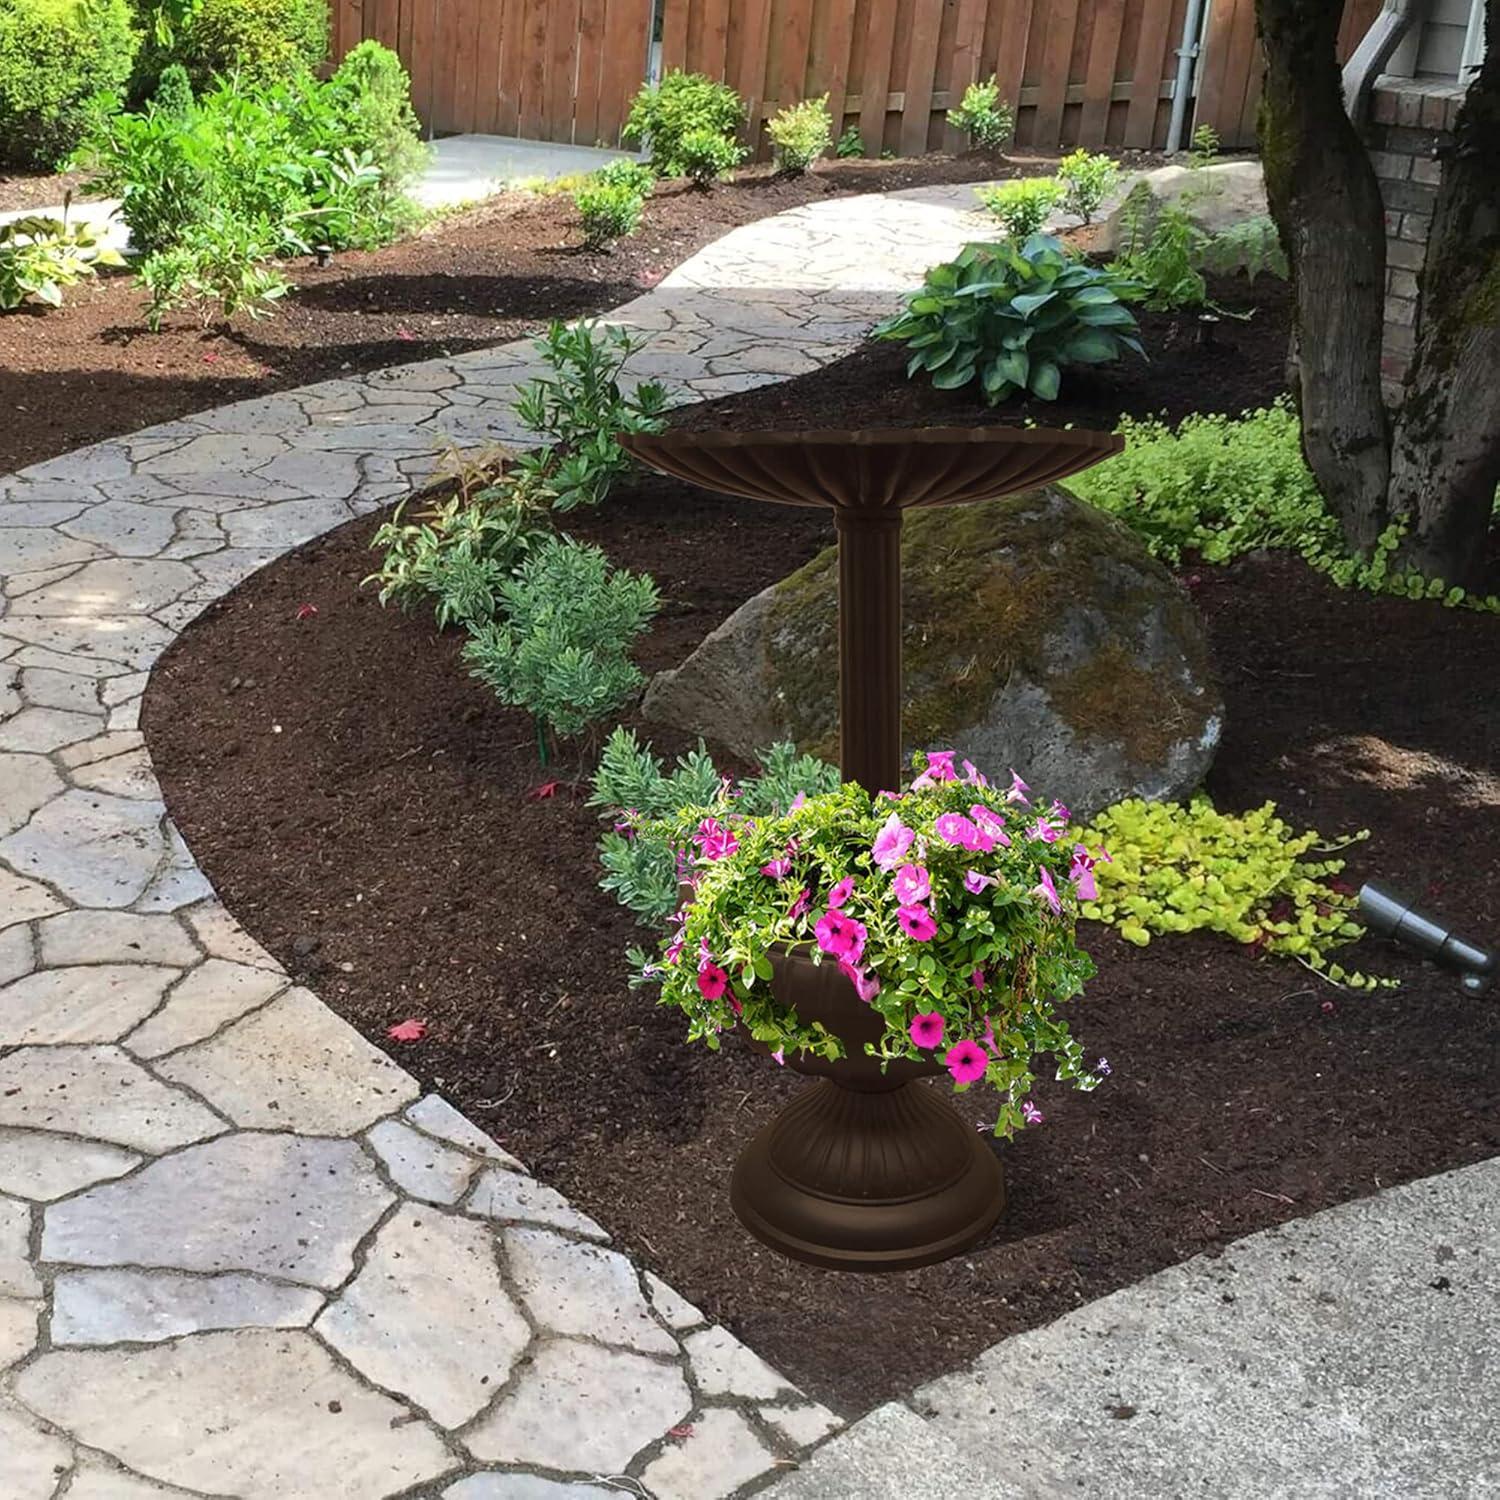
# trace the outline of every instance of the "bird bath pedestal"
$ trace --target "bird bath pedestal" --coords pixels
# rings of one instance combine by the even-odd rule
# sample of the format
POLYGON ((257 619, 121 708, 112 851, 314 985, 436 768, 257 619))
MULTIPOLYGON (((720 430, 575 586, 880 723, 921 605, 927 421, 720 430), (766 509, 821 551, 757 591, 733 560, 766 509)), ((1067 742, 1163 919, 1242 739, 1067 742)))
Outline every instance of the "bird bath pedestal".
MULTIPOLYGON (((912 1079, 943 1070, 934 1063, 896 1062, 885 1073, 862 1050, 883 1028, 836 968, 790 954, 776 960, 773 990, 806 1021, 819 1019, 846 1042, 847 1057, 831 1064, 815 1058, 787 1058, 787 1066, 821 1076, 750 1142, 735 1168, 731 1198, 737 1216, 760 1240, 795 1258, 841 1269, 900 1270, 958 1254, 989 1231, 1004 1204, 998 1159, 945 1103, 912 1079)), ((859 431, 676 432, 625 437, 624 446, 645 465, 708 489, 767 502, 832 508, 839 539, 840 761, 843 776, 873 791, 896 789, 902 781, 901 526, 908 508, 973 503, 1033 489, 1079 471, 1121 450, 1123 440, 1107 431, 996 427, 859 431)))

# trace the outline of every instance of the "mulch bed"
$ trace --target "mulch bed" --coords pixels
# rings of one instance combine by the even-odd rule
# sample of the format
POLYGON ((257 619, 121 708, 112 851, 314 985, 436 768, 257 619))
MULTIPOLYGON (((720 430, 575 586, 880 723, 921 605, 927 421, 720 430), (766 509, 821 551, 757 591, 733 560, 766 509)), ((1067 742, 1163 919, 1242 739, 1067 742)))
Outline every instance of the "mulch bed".
MULTIPOLYGON (((206 331, 188 314, 170 316, 160 334, 149 333, 141 318, 145 300, 124 275, 108 275, 69 289, 62 309, 31 307, 0 317, 0 473, 103 439, 226 403, 327 378, 492 346, 537 332, 548 320, 607 312, 651 287, 692 253, 739 225, 824 197, 1047 172, 1053 160, 1025 157, 1002 161, 974 156, 829 162, 797 180, 776 176, 766 167, 747 169, 706 195, 681 184, 661 184, 650 199, 641 230, 607 254, 582 250, 570 195, 506 194, 379 251, 342 253, 325 269, 306 259, 286 268, 297 289, 269 319, 206 331)), ((1160 165, 1160 156, 1129 152, 1123 160, 1132 168, 1160 165)))
MULTIPOLYGON (((171 812, 230 909, 271 952, 373 1040, 479 1120, 650 1267, 820 1398, 849 1414, 907 1390, 1005 1337, 1235 1237, 1500 1150, 1500 1007, 1463 997, 1450 976, 1374 941, 1357 949, 1357 963, 1403 982, 1375 995, 1337 992, 1297 966, 1205 937, 1163 940, 1137 951, 1093 924, 1084 933, 1101 971, 1072 1016, 1088 1054, 1109 1057, 1114 1076, 1093 1096, 1044 1085, 1037 1093, 1047 1123, 1002 1149, 1012 1197, 996 1234, 960 1260, 887 1278, 825 1273, 763 1251, 732 1219, 727 1188, 736 1151, 802 1084, 732 1041, 718 1056, 683 1044, 681 1019, 626 989, 621 953, 640 931, 596 889, 597 817, 564 788, 544 799, 529 725, 463 673, 456 639, 436 632, 429 616, 384 611, 358 581, 371 567, 369 517, 270 565, 190 627, 154 671, 144 725, 171 812), (383 1033, 409 1016, 429 1023, 425 1041, 397 1047, 383 1033)), ((1489 617, 1341 592, 1285 556, 1184 573, 1203 610, 1224 681, 1229 725, 1208 789, 1227 808, 1276 800, 1293 821, 1333 834, 1370 826, 1376 837, 1353 851, 1348 879, 1386 878, 1427 899, 1480 941, 1500 939, 1500 809, 1491 718, 1476 709, 1473 685, 1500 675, 1500 630, 1489 617)), ((823 515, 730 501, 647 476, 568 528, 659 579, 668 606, 638 655, 649 672, 677 663, 735 607, 831 540, 823 515)), ((883 351, 694 416, 714 426, 796 403, 808 425, 889 421, 930 398, 873 382, 883 351)), ((1223 380, 1196 404, 1235 408, 1247 391, 1223 380)), ((982 1090, 954 1101, 976 1123, 987 1113, 982 1090)), ((659 751, 680 753, 683 737, 651 730, 659 751)))

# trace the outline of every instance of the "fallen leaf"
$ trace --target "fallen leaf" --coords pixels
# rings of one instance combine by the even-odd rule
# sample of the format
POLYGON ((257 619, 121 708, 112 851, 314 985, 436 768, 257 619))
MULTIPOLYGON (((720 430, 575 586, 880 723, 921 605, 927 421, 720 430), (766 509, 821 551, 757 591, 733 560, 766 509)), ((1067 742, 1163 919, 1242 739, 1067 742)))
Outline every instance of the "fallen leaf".
POLYGON ((402 1042, 414 1042, 423 1039, 427 1032, 427 1023, 421 1019, 410 1018, 388 1028, 386 1034, 390 1039, 402 1042))
POLYGON ((691 1438, 694 1434, 695 1428, 693 1423, 686 1423, 670 1428, 668 1435, 675 1439, 684 1439, 691 1438))
POLYGON ((540 784, 528 791, 525 795, 527 800, 543 800, 555 797, 562 783, 558 780, 552 780, 540 784))
POLYGON ((402 341, 416 341, 417 335, 409 330, 404 328, 397 329, 397 338, 402 341))
POLYGON ((299 621, 303 621, 319 614, 318 608, 315 604, 309 603, 303 603, 297 609, 295 618, 299 621))

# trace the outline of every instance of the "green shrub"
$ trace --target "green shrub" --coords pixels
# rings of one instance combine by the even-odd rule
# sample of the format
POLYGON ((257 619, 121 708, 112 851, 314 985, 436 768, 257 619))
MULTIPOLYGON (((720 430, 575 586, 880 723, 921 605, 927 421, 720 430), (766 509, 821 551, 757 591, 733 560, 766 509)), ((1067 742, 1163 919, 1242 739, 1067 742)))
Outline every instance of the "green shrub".
POLYGON ((99 243, 97 231, 88 224, 70 225, 66 219, 43 215, 31 215, 0 224, 0 311, 11 311, 30 299, 55 307, 62 305, 62 289, 94 275, 98 265, 124 265, 123 256, 99 243))
POLYGON ((707 192, 714 182, 730 174, 745 158, 747 151, 735 141, 707 129, 688 131, 680 141, 677 150, 682 172, 698 190, 707 192))
POLYGON ((525 709, 533 718, 545 761, 550 739, 576 737, 600 718, 615 711, 645 680, 628 653, 660 606, 656 586, 651 578, 611 568, 602 550, 561 538, 548 538, 529 553, 513 577, 499 585, 495 620, 474 628, 462 652, 472 674, 491 687, 503 703, 525 709))
POLYGON ((1021 243, 1042 231, 1049 214, 1064 196, 1063 188, 1051 176, 1018 179, 977 189, 976 193, 983 204, 1001 224, 1010 239, 1021 243))
POLYGON ((862 134, 859 126, 851 123, 840 136, 835 148, 835 154, 838 159, 862 158, 866 155, 862 134))
POLYGON ((1141 184, 1127 199, 1121 216, 1122 244, 1113 267, 1144 289, 1144 305, 1152 310, 1167 311, 1204 307, 1208 303, 1207 287, 1201 268, 1209 236, 1195 225, 1186 209, 1178 204, 1163 204, 1148 225, 1146 217, 1152 201, 1145 184, 1141 184))
POLYGON ((1089 224, 1118 181, 1119 168, 1108 155, 1090 153, 1081 147, 1062 159, 1055 175, 1063 190, 1063 210, 1081 219, 1084 224, 1089 224))
POLYGON ((187 71, 181 64, 173 63, 162 69, 150 101, 162 116, 186 121, 192 113, 194 105, 194 93, 187 71))
POLYGON ((216 75, 237 75, 243 86, 294 78, 321 63, 327 55, 329 36, 328 0, 201 0, 185 21, 175 49, 175 59, 183 63, 198 90, 208 88, 216 75))
POLYGON ((1009 104, 1001 100, 997 79, 993 74, 988 81, 971 83, 966 89, 959 106, 948 111, 947 123, 966 134, 971 148, 993 153, 998 152, 1010 137, 1014 127, 1014 114, 1009 104))
POLYGON ((574 194, 574 203, 580 217, 586 243, 590 248, 602 249, 618 239, 632 234, 639 224, 644 204, 643 198, 627 185, 614 185, 600 181, 579 188, 574 194))
POLYGON ((99 92, 121 90, 130 76, 139 41, 125 0, 0 0, 0 165, 52 168, 75 147, 87 124, 90 102, 99 92))
POLYGON ((828 109, 828 93, 820 97, 806 100, 781 110, 767 123, 767 132, 773 146, 776 163, 780 170, 790 175, 800 175, 829 149, 832 135, 832 121, 828 109))
POLYGON ((956 389, 978 380, 989 405, 1025 391, 1043 400, 1056 399, 1065 366, 1113 361, 1128 349, 1141 354, 1135 319, 1123 302, 1135 289, 1114 274, 1068 257, 1057 240, 1038 234, 1020 246, 1010 241, 995 245, 968 244, 954 262, 933 267, 904 312, 876 326, 875 336, 903 342, 913 351, 906 370, 910 378, 925 369, 938 389, 956 389))
POLYGON ((270 221, 242 219, 218 208, 193 224, 180 243, 145 258, 137 269, 140 284, 150 293, 146 317, 149 328, 159 330, 164 313, 186 305, 196 313, 205 328, 216 316, 226 325, 241 311, 256 319, 272 313, 275 303, 291 290, 289 282, 270 261, 277 251, 279 230, 270 221))
POLYGON ((656 174, 649 164, 625 158, 616 158, 584 181, 596 181, 608 186, 626 188, 643 199, 650 197, 656 182, 656 174))
MULTIPOLYGON (((728 143, 747 117, 742 99, 731 87, 702 75, 673 70, 659 83, 644 87, 633 100, 622 134, 623 140, 647 146, 651 154, 651 165, 660 177, 690 176, 689 164, 681 149, 687 136, 704 131, 728 143)), ((694 157, 701 165, 706 148, 699 142, 694 157)))
POLYGON ((1199 250, 1199 263, 1204 270, 1221 275, 1243 270, 1252 283, 1258 275, 1268 272, 1285 281, 1288 275, 1288 265, 1275 223, 1269 216, 1259 215, 1245 220, 1212 234, 1199 250))
POLYGON ((410 80, 398 55, 374 40, 367 40, 354 47, 345 57, 322 90, 336 122, 337 139, 311 143, 325 149, 347 147, 357 155, 366 153, 382 174, 381 193, 390 200, 398 196, 420 176, 428 161, 431 150, 421 141, 420 125, 410 101, 410 80))

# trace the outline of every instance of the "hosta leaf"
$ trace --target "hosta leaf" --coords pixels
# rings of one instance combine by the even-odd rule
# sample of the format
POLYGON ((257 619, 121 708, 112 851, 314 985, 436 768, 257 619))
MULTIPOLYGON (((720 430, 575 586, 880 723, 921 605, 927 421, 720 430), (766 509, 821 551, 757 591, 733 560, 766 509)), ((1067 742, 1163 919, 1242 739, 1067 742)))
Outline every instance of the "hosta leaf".
POLYGON ((1086 330, 1073 336, 1066 344, 1064 354, 1067 360, 1080 363, 1101 363, 1116 359, 1119 351, 1119 340, 1114 336, 1100 330, 1086 330))
POLYGON ((1010 304, 1013 309, 1024 316, 1029 315, 1053 300, 1057 293, 1052 290, 1023 293, 1012 298, 1010 304))
POLYGON ((1051 401, 1056 399, 1060 388, 1060 372, 1057 364, 1047 360, 1032 362, 1029 384, 1030 390, 1040 399, 1051 401))
POLYGON ((966 384, 973 379, 975 372, 973 364, 966 364, 941 370, 933 376, 933 386, 939 389, 956 389, 966 384))

